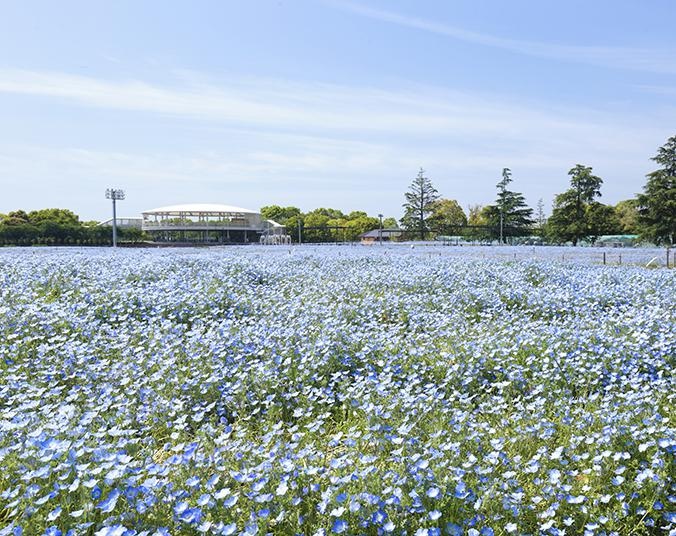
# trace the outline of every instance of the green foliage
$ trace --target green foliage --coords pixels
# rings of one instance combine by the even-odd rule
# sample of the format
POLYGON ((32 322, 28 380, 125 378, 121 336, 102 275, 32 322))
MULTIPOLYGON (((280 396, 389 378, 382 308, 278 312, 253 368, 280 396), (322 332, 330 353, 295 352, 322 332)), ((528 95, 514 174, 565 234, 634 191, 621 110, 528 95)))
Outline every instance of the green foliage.
MULTIPOLYGON (((366 212, 360 211, 353 211, 347 215, 337 209, 325 208, 318 208, 308 213, 303 216, 303 241, 310 242, 356 241, 362 233, 379 228, 379 219, 368 216, 366 212)), ((293 229, 288 230, 291 234, 293 229)))
POLYGON ((77 226, 80 224, 79 217, 71 211, 67 209, 50 208, 32 211, 28 214, 28 219, 31 223, 36 224, 47 222, 65 226, 77 226))
POLYGON ((446 229, 453 228, 467 225, 467 217, 464 211, 457 201, 453 199, 444 199, 436 200, 432 205, 432 213, 429 218, 429 222, 430 228, 441 234, 446 234, 446 229))
POLYGON ((272 220, 282 225, 289 227, 288 223, 291 218, 296 218, 301 215, 301 211, 299 208, 291 206, 283 207, 275 205, 261 207, 260 212, 264 219, 272 220))
POLYGON ((399 227, 398 223, 396 219, 392 217, 388 217, 383 219, 383 228, 386 229, 396 229, 399 227))
MULTIPOLYGON (((51 208, 33 211, 27 213, 22 210, 13 211, 0 219, 0 245, 16 245, 20 246, 41 245, 109 245, 111 241, 111 230, 110 226, 86 225, 79 221, 79 217, 70 210, 51 208)), ((149 238, 139 228, 118 228, 118 236, 121 242, 139 243, 149 238)))
POLYGON ((637 199, 629 199, 618 202, 615 206, 615 212, 619 221, 620 232, 623 234, 639 234, 639 217, 637 199))
POLYGON ((586 234, 592 243, 595 243, 599 236, 611 234, 617 234, 621 233, 621 224, 614 207, 597 202, 593 202, 586 206, 585 213, 585 219, 587 223, 587 227, 586 234))
POLYGON ((599 213, 597 208, 588 212, 588 207, 596 198, 601 196, 600 189, 603 182, 601 178, 592 174, 592 168, 578 164, 568 172, 571 188, 565 192, 555 197, 553 212, 548 220, 546 228, 548 237, 556 241, 570 241, 575 245, 583 238, 596 235, 599 222, 597 217, 599 213), (594 221, 590 220, 593 215, 594 221))
POLYGON ((535 223, 532 218, 533 210, 527 206, 523 194, 506 189, 512 181, 510 168, 503 168, 502 179, 496 186, 498 190, 498 196, 494 205, 490 205, 484 208, 482 212, 485 223, 493 228, 490 234, 491 238, 499 238, 501 234, 505 243, 508 237, 521 235, 535 223))
POLYGON ((639 217, 640 233, 643 238, 658 244, 667 244, 672 245, 676 244, 676 136, 672 136, 663 147, 659 148, 657 155, 652 159, 663 167, 650 173, 642 194, 637 195, 637 202, 639 217))
POLYGON ((428 220, 433 211, 434 204, 439 198, 438 192, 432 183, 430 179, 424 176, 424 171, 421 167, 419 173, 413 180, 405 197, 406 201, 403 205, 405 212, 400 221, 402 225, 406 230, 415 232, 421 240, 425 239, 429 232, 430 228, 428 220))

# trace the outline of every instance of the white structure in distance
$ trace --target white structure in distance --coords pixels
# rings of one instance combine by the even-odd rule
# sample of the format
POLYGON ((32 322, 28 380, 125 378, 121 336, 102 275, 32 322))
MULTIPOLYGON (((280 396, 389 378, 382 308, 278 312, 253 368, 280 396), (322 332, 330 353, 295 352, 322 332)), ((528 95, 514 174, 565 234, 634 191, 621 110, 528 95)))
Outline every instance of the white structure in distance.
POLYGON ((248 243, 257 242, 263 244, 278 245, 290 243, 290 238, 286 233, 285 227, 271 220, 267 220, 257 211, 229 205, 208 203, 204 204, 186 204, 166 206, 142 212, 142 230, 150 234, 155 241, 172 242, 195 242, 217 244, 248 243))

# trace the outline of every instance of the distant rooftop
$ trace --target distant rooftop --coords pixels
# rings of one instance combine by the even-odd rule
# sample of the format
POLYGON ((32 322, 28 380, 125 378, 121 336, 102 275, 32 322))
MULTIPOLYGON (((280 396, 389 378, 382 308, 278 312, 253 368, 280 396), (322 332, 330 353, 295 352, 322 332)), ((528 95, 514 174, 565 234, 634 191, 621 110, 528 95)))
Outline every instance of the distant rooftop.
POLYGON ((192 204, 183 204, 167 206, 157 208, 143 211, 143 214, 183 213, 232 213, 257 214, 260 212, 235 206, 221 204, 207 203, 194 203, 192 204))

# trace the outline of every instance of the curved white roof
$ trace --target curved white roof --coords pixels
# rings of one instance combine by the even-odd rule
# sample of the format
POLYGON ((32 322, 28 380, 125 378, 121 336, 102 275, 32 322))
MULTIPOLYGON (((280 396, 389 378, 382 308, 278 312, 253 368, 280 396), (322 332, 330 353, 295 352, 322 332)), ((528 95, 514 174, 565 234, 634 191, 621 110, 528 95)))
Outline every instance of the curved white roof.
POLYGON ((184 204, 167 206, 144 211, 143 214, 164 213, 193 212, 208 212, 212 213, 216 212, 225 213, 236 213, 259 214, 259 212, 252 210, 229 205, 207 203, 201 204, 184 204))

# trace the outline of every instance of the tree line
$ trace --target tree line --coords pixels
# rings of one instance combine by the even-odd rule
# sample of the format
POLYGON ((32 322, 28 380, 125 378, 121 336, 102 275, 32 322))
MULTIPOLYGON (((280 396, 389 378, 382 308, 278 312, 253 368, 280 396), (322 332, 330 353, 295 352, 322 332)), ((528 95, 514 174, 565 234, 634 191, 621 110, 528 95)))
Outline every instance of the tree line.
MULTIPOLYGON (((578 244, 582 241, 594 242, 602 235, 625 234, 638 235, 641 240, 657 244, 676 245, 676 136, 672 136, 652 159, 660 166, 648 175, 642 193, 611 206, 599 202, 603 180, 594 174, 592 167, 578 164, 569 170, 569 189, 555 196, 551 216, 545 217, 544 202, 540 199, 535 210, 528 206, 523 195, 511 189, 514 180, 510 168, 503 168, 498 184, 495 202, 485 206, 469 206, 467 214, 456 200, 442 197, 421 168, 405 195, 404 216, 398 221, 392 217, 373 217, 362 211, 346 213, 334 208, 319 208, 303 213, 298 207, 270 205, 260 209, 262 217, 284 224, 293 241, 312 242, 356 241, 362 233, 377 229, 401 229, 403 239, 426 240, 450 235, 476 240, 511 242, 520 237, 537 237, 545 242, 578 244)), ((52 208, 26 212, 20 209, 0 216, 0 245, 109 245, 111 241, 111 227, 82 221, 71 210, 52 208)), ((150 240, 139 228, 119 228, 119 241, 134 243, 150 240)))
MULTIPOLYGON (((314 243, 329 242, 354 241, 358 240, 360 235, 369 231, 380 228, 381 218, 373 217, 362 211, 353 211, 347 214, 338 209, 330 208, 318 208, 304 213, 297 207, 292 206, 284 207, 275 205, 261 207, 260 212, 263 217, 286 226, 286 230, 294 242, 299 241, 299 231, 301 241, 314 243)), ((396 219, 391 217, 382 217, 382 225, 384 229, 399 228, 396 219)))
POLYGON ((474 239, 509 242, 518 237, 535 235, 550 243, 571 243, 575 245, 584 240, 594 243, 601 235, 629 234, 639 236, 641 240, 657 244, 674 245, 676 241, 676 136, 672 136, 652 159, 661 167, 648 174, 643 191, 634 198, 624 200, 613 206, 599 202, 603 180, 593 173, 593 168, 579 164, 569 170, 570 188, 555 196, 551 217, 545 218, 543 201, 539 200, 536 212, 527 206, 523 194, 509 189, 513 180, 510 168, 503 168, 500 182, 496 183, 497 197, 493 204, 485 206, 470 206, 467 216, 456 200, 442 198, 422 169, 414 179, 405 195, 404 216, 401 220, 402 228, 422 240, 441 235, 448 234, 474 239))
MULTIPOLYGON (((0 214, 0 245, 17 245, 21 246, 38 245, 110 245, 112 241, 110 226, 98 225, 98 222, 82 222, 77 215, 68 209, 49 208, 27 212, 20 210, 13 211, 6 214, 0 214)), ((141 230, 136 228, 118 228, 119 241, 134 243, 140 242, 147 238, 141 230)))

